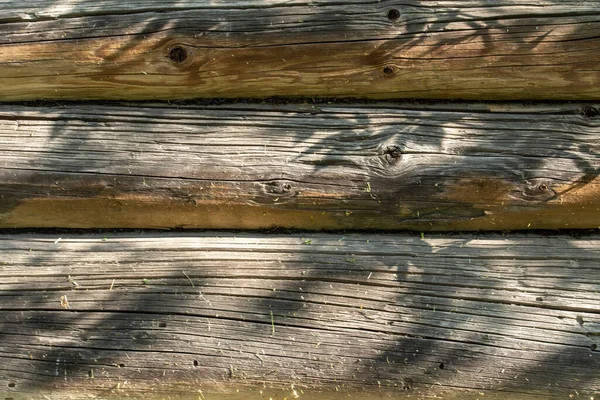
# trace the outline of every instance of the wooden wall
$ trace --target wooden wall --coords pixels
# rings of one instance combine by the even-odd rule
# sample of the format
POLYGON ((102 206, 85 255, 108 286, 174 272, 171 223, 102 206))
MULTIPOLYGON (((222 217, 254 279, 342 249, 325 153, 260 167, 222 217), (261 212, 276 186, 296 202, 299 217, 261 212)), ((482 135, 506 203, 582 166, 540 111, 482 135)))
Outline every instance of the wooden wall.
POLYGON ((0 400, 122 399, 257 400, 318 399, 599 399, 600 237, 595 229, 600 227, 600 2, 596 0, 345 0, 232 0, 105 0, 0 0, 0 400), (148 232, 137 229, 230 229, 234 232, 148 232), (571 236, 546 231, 524 234, 507 230, 582 229, 571 236), (272 234, 243 231, 279 228, 272 234))

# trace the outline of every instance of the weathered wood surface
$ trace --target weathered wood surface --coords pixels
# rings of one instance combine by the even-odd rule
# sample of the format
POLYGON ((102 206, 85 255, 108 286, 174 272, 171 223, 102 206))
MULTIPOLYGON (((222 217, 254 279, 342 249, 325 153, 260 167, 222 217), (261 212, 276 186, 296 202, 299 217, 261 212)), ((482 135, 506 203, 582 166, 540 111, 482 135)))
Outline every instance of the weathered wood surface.
POLYGON ((209 0, 142 0, 93 2, 74 0, 53 0, 19 1, 0 1, 0 100, 7 101, 31 99, 165 99, 199 97, 312 96, 343 96, 381 98, 548 99, 600 99, 600 8, 597 0, 536 0, 525 2, 506 0, 423 0, 399 1, 359 0, 337 1, 264 0, 216 2, 209 0))
POLYGON ((456 236, 327 235, 167 234, 134 233, 80 236, 0 235, 0 392, 2 398, 31 399, 89 398, 94 395, 149 398, 186 393, 189 399, 214 399, 213 393, 237 394, 244 399, 268 399, 275 389, 281 389, 279 398, 315 398, 315 389, 324 393, 321 398, 405 398, 486 398, 589 399, 600 394, 600 295, 600 235, 581 238, 514 235, 456 236))
POLYGON ((597 110, 574 105, 552 106, 484 105, 393 106, 269 105, 238 104, 211 107, 154 105, 112 107, 99 105, 55 107, 4 106, 0 111, 0 227, 141 228, 223 228, 258 229, 276 227, 311 229, 345 229, 488 230, 551 228, 595 228, 600 226, 600 187, 598 182, 600 126, 597 110))

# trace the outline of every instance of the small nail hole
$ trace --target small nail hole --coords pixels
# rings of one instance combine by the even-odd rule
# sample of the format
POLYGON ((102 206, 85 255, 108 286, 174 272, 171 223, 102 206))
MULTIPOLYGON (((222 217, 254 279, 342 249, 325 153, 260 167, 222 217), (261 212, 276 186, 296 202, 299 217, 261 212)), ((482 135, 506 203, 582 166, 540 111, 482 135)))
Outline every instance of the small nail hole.
POLYGON ((8 383, 8 387, 13 388, 17 385, 13 382, 9 382, 11 383, 8 383))
POLYGON ((199 365, 199 364, 197 360, 193 360, 193 366, 196 367, 199 365))
POLYGON ((394 21, 400 18, 400 14, 399 10, 395 9, 390 9, 388 12, 387 16, 389 20, 394 21))
POLYGON ((596 351, 598 347, 597 344, 592 344, 590 347, 590 348, 592 351, 596 351))
POLYGON ((164 328, 168 327, 167 326, 167 323, 165 322, 160 322, 159 325, 159 327, 164 328))
POLYGON ((440 363, 438 367, 440 370, 443 370, 445 366, 444 367, 444 363, 440 363))
POLYGON ((542 297, 536 297, 536 301, 540 302, 544 300, 543 299, 542 297))
POLYGON ((385 68, 384 66, 383 72, 385 75, 389 75, 393 74, 394 70, 395 69, 391 66, 386 66, 385 68))
POLYGON ((188 57, 188 55, 187 51, 183 48, 179 46, 176 46, 171 49, 169 53, 169 57, 171 61, 177 64, 185 62, 188 57))
POLYGON ((119 369, 120 368, 124 368, 125 366, 125 364, 121 363, 122 364, 118 364, 119 369))

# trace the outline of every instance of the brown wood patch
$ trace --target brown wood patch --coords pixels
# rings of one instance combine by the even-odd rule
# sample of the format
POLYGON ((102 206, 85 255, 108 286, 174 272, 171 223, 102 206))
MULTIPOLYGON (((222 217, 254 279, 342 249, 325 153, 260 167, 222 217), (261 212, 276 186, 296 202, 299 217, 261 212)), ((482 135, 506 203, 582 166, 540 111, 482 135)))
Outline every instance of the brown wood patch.
POLYGON ((599 10, 595 1, 551 0, 535 1, 524 4, 507 0, 496 1, 491 7, 488 1, 436 1, 386 2, 353 0, 341 2, 265 1, 241 2, 226 6, 207 0, 193 2, 177 0, 154 2, 135 0, 120 3, 111 1, 90 5, 86 2, 41 0, 34 3, 3 3, 0 7, 0 101, 43 99, 171 99, 203 97, 329 96, 381 98, 486 99, 490 100, 539 99, 600 99, 599 10))

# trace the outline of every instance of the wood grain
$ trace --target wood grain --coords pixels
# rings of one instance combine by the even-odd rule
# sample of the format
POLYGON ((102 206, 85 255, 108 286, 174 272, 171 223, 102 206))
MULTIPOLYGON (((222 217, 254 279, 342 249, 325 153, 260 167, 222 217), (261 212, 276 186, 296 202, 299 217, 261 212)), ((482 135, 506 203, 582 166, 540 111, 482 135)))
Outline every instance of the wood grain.
POLYGON ((519 235, 446 236, 350 235, 164 234, 143 233, 88 235, 0 235, 0 394, 4 398, 50 399, 106 397, 163 398, 181 393, 185 399, 210 398, 258 399, 299 397, 326 399, 359 398, 459 398, 530 399, 589 398, 599 395, 600 341, 600 235, 583 237, 519 235))
POLYGON ((165 99, 211 97, 321 96, 384 98, 539 99, 600 99, 600 10, 596 0, 536 0, 525 2, 503 0, 377 1, 267 0, 226 2, 177 0, 159 1, 146 0, 87 2, 75 0, 41 0, 20 2, 0 1, 0 101, 40 99, 165 99))
POLYGON ((313 229, 499 230, 553 228, 597 228, 600 224, 599 158, 600 122, 595 108, 573 104, 529 106, 511 104, 365 105, 296 104, 281 106, 258 104, 234 104, 215 106, 171 106, 160 104, 110 106, 73 104, 62 107, 3 106, 0 111, 0 227, 264 229, 274 227, 313 229))

